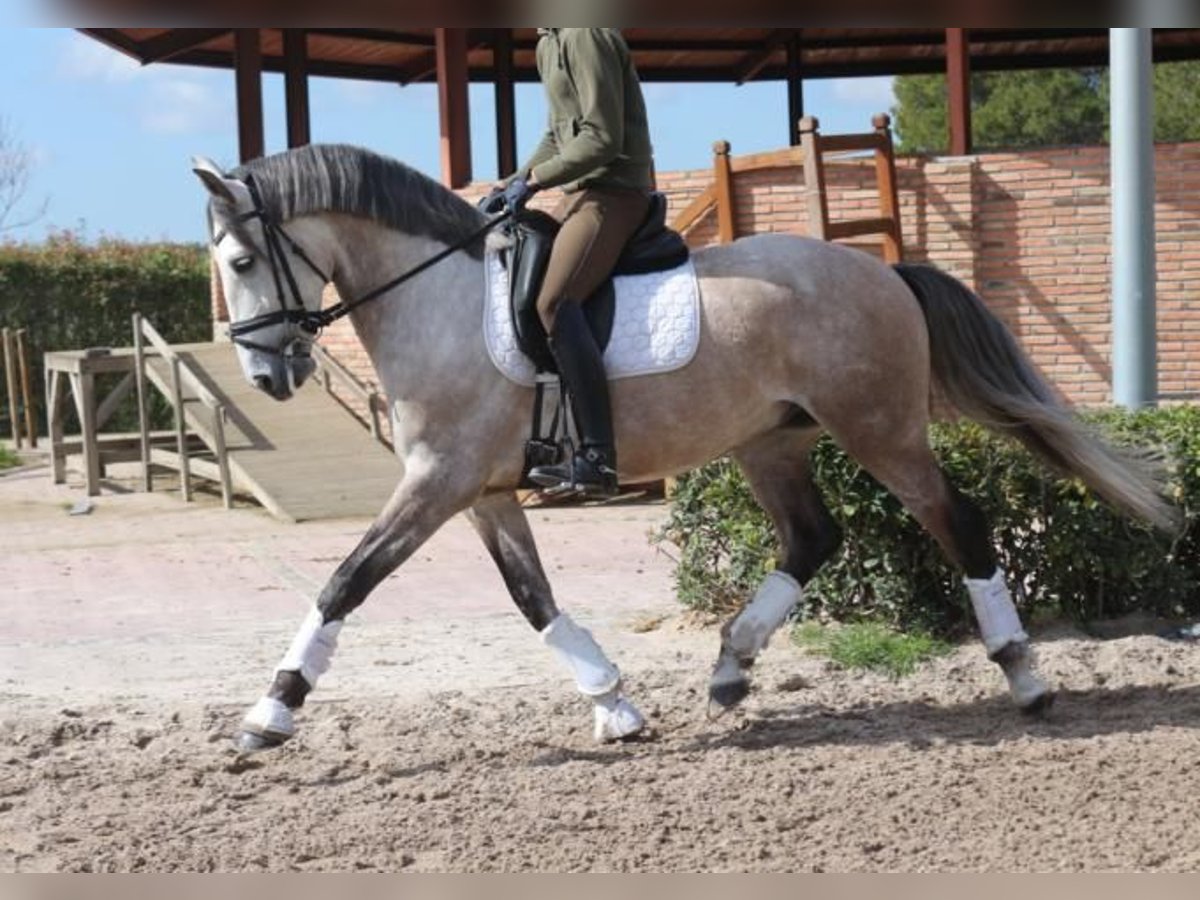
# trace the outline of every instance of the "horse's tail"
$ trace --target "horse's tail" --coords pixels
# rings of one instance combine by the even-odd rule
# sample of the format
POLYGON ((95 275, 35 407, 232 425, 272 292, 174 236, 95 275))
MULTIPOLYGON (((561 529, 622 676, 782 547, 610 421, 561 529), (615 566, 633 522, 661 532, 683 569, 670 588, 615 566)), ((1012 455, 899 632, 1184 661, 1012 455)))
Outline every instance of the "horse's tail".
POLYGON ((894 268, 919 301, 929 329, 932 372, 947 398, 962 414, 994 431, 1017 438, 1053 468, 1080 479, 1113 506, 1163 529, 1174 528, 1177 520, 1171 507, 1163 500, 1160 485, 1144 466, 1123 457, 1099 439, 1060 401, 1001 322, 986 307, 981 299, 958 280, 932 267, 901 264, 894 268))

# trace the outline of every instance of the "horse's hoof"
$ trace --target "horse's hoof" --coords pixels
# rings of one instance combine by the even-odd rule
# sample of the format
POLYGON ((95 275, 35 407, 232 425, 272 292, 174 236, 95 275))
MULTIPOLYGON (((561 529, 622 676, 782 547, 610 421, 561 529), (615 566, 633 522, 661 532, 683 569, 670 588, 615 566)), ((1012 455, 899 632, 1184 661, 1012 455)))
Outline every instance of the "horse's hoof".
POLYGON ((626 742, 636 740, 645 732, 647 723, 638 709, 622 697, 610 709, 596 705, 594 738, 597 742, 603 744, 626 742))
POLYGON ((1020 708, 1021 713, 1025 716, 1035 718, 1043 716, 1049 712, 1054 705, 1057 696, 1055 692, 1051 690, 1047 691, 1034 699, 1020 708))
POLYGON ((287 736, 262 734, 248 731, 240 731, 233 741, 237 750, 242 753, 251 754, 261 753, 280 748, 289 740, 287 736))
POLYGON ((708 712, 708 719, 713 720, 718 719, 738 706, 748 697, 751 691, 750 682, 745 679, 736 681, 716 683, 711 685, 708 712))

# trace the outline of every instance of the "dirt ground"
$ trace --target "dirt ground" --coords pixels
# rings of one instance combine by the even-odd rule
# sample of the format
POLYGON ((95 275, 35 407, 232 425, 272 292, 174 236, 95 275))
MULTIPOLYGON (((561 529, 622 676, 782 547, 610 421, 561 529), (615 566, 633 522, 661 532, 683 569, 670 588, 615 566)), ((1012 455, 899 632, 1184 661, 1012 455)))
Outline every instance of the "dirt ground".
POLYGON ((301 718, 301 736, 276 755, 241 758, 228 741, 244 709, 255 699, 321 583, 366 526, 362 521, 282 526, 252 507, 225 513, 208 500, 187 507, 169 494, 105 493, 87 517, 66 515, 79 490, 51 487, 45 469, 0 479, 0 872, 203 871, 1194 871, 1200 868, 1196 799, 1200 794, 1200 659, 1195 648, 1144 634, 1099 642, 1064 628, 1039 635, 1042 670, 1064 689, 1048 719, 1025 722, 1003 698, 1001 678, 976 646, 964 647, 902 682, 845 673, 778 640, 765 657, 756 693, 742 715, 711 723, 705 719, 705 682, 719 641, 715 631, 684 619, 671 597, 671 560, 645 541, 665 511, 655 504, 534 512, 531 517, 562 604, 592 629, 626 673, 627 687, 655 725, 653 740, 603 749, 590 741, 590 712, 514 610, 468 524, 457 519, 378 593, 346 629, 334 670, 301 718))

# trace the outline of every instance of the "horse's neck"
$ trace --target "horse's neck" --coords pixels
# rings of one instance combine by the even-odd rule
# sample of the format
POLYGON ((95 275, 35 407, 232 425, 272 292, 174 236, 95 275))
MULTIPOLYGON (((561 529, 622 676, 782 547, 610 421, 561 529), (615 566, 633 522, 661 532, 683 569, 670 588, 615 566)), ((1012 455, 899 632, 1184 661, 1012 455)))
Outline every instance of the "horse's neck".
MULTIPOLYGON (((361 343, 371 359, 382 386, 393 401, 422 401, 426 395, 444 394, 447 387, 430 374, 452 369, 472 369, 473 346, 482 340, 483 262, 467 253, 456 253, 394 290, 356 309, 351 318, 361 343)), ((339 242, 341 249, 336 287, 344 300, 351 302, 410 270, 446 249, 445 245, 428 238, 409 236, 367 223, 346 222, 339 242)))

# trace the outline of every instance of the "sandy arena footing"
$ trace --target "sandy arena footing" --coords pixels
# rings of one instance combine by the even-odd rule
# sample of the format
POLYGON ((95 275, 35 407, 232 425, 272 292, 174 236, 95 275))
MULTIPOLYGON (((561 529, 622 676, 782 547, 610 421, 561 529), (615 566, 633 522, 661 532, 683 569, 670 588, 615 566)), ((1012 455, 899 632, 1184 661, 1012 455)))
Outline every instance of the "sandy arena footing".
POLYGON ((630 692, 653 722, 653 740, 601 749, 590 741, 590 711, 519 616, 470 526, 457 518, 379 590, 346 629, 333 670, 300 718, 301 736, 276 755, 240 758, 228 741, 242 712, 256 698, 322 582, 357 541, 365 521, 280 525, 253 507, 223 512, 210 498, 188 507, 170 494, 105 493, 89 516, 68 517, 77 489, 50 487, 48 472, 35 469, 0 478, 0 871, 1195 871, 1200 865, 1194 803, 1200 783, 1200 660, 1195 647, 1144 635, 1100 642, 1066 629, 1039 636, 1042 670, 1065 690, 1048 720, 1024 721, 1007 703, 1000 674, 970 645, 901 682, 845 673, 778 640, 758 670, 758 689, 743 714, 716 722, 705 720, 705 689, 718 635, 684 619, 672 596, 672 561, 646 541, 666 513, 661 504, 531 511, 531 520, 560 603, 591 628, 623 669, 630 692))

